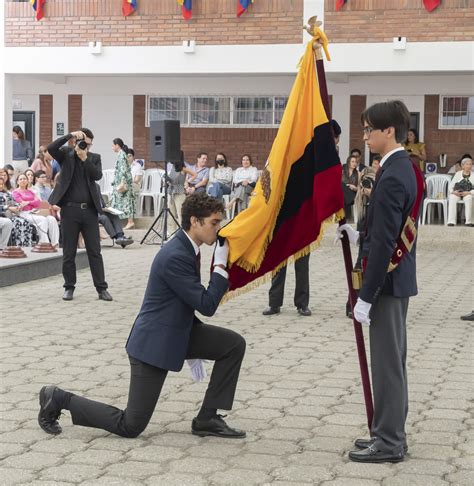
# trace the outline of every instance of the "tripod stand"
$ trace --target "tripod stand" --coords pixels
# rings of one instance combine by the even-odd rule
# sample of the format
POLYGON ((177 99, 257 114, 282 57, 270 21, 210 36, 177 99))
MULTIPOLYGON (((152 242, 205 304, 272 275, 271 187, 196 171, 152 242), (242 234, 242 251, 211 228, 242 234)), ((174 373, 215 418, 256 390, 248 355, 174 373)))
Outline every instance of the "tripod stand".
POLYGON ((162 247, 181 227, 175 216, 169 208, 168 201, 168 194, 170 182, 170 179, 167 173, 167 163, 165 169, 165 173, 162 180, 164 184, 164 202, 163 207, 158 215, 144 236, 140 243, 143 244, 152 231, 154 235, 146 244, 159 244, 155 241, 160 238, 162 247), (169 217, 171 217, 177 227, 169 236, 167 226, 169 217), (161 233, 157 230, 161 229, 161 233))

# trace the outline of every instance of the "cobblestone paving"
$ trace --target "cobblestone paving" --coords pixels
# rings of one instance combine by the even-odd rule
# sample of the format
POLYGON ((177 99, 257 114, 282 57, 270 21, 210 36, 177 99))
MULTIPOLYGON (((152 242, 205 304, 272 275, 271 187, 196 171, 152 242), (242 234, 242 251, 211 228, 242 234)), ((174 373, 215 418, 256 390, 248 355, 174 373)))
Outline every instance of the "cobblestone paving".
MULTIPOLYGON (((349 463, 346 456, 355 438, 368 436, 352 324, 343 314, 347 294, 340 248, 333 247, 328 236, 310 259, 312 318, 298 317, 292 304, 294 272, 289 269, 285 305, 280 316, 264 317, 260 313, 267 304, 268 284, 223 305, 209 322, 224 325, 245 335, 248 345, 234 407, 228 418, 231 425, 247 430, 248 438, 240 441, 193 437, 189 425, 200 404, 206 385, 192 383, 187 369, 169 375, 152 421, 143 435, 136 439, 121 439, 102 431, 72 425, 67 411, 61 418, 63 432, 58 438, 47 435, 37 426, 38 394, 41 385, 54 383, 68 390, 124 407, 128 390, 129 366, 123 346, 142 299, 150 264, 159 247, 134 245, 124 250, 117 248, 104 248, 107 277, 114 302, 98 302, 88 270, 80 271, 74 302, 62 302, 61 276, 0 289, 1 342, 0 443, 0 484, 5 485, 185 485, 258 484, 293 485, 314 484, 328 486, 473 485, 474 475, 472 324, 458 318, 472 309, 472 249, 468 252, 458 244, 442 243, 438 237, 420 238, 418 263, 420 295, 410 301, 408 334, 409 356, 410 413, 408 417, 409 455, 404 463, 392 465, 369 465, 349 463)), ((203 250, 203 269, 210 256, 210 250, 203 250)), ((467 242, 474 232, 462 233, 467 242)))

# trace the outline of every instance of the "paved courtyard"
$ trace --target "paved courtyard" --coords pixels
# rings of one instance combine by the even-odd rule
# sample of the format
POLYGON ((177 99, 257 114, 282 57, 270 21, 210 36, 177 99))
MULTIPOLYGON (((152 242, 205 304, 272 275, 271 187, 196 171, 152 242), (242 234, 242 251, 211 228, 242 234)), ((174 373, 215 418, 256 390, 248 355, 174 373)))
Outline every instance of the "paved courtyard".
MULTIPOLYGON (((193 384, 186 366, 180 374, 170 373, 151 423, 143 435, 136 439, 121 439, 99 430, 73 426, 67 411, 61 418, 63 433, 55 438, 44 433, 37 425, 38 393, 42 385, 54 383, 68 390, 124 407, 128 390, 129 368, 124 345, 143 296, 150 264, 159 247, 135 244, 126 249, 104 248, 107 278, 114 301, 110 303, 98 301, 88 269, 79 272, 74 302, 62 302, 62 278, 58 276, 0 289, 1 364, 0 481, 2 485, 199 485, 239 484, 385 486, 411 485, 430 486, 474 484, 473 389, 473 324, 458 319, 473 307, 472 228, 422 228, 418 249, 419 295, 410 302, 408 331, 410 404, 408 420, 409 455, 404 463, 389 465, 365 465, 348 462, 347 455, 355 438, 368 436, 352 323, 344 315, 346 292, 341 249, 333 246, 330 233, 310 259, 312 317, 298 317, 292 304, 294 272, 289 269, 284 309, 279 316, 265 317, 260 313, 267 304, 268 284, 224 304, 209 322, 225 326, 244 334, 248 345, 233 411, 229 415, 229 424, 247 430, 247 439, 236 441, 191 436, 190 422, 199 408, 206 384, 193 384)), ((206 268, 212 251, 204 249, 202 269, 206 268)))

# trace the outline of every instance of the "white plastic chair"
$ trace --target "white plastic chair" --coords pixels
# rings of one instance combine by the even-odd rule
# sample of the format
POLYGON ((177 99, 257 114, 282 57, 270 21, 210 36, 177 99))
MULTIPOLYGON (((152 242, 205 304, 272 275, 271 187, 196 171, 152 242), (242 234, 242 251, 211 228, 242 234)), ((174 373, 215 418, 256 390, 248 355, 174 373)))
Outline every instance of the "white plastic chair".
POLYGON ((162 205, 163 190, 162 185, 162 176, 164 171, 157 169, 149 169, 145 171, 143 181, 142 190, 139 194, 138 203, 139 214, 143 215, 146 198, 150 198, 153 203, 153 208, 155 216, 158 215, 162 205))
POLYGON ((100 178, 99 185, 101 190, 101 194, 109 201, 112 193, 112 184, 114 176, 114 169, 107 169, 102 171, 103 176, 101 180, 100 178))
MULTIPOLYGON (((426 177, 427 191, 427 196, 423 203, 422 220, 422 224, 425 225, 426 214, 428 210, 428 206, 431 205, 441 204, 443 211, 444 224, 447 225, 448 213, 448 189, 451 178, 449 175, 436 174, 426 177)), ((431 212, 428 212, 428 225, 431 221, 431 212)))

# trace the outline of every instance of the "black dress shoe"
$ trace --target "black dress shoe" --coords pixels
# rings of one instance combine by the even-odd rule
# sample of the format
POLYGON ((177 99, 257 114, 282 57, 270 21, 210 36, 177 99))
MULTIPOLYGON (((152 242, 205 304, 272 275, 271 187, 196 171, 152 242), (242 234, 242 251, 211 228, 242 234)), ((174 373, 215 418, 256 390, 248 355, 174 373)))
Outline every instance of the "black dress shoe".
POLYGON ((99 300, 110 301, 114 300, 113 299, 109 292, 105 289, 98 292, 98 294, 99 300))
POLYGON ((296 309, 299 315, 304 316, 311 316, 312 314, 311 310, 307 307, 301 307, 296 309))
POLYGON ((202 437, 209 436, 214 436, 224 438, 246 438, 246 432, 238 429, 234 429, 228 426, 221 415, 219 414, 207 420, 199 420, 198 418, 194 418, 192 422, 192 434, 202 437))
POLYGON ((280 312, 280 307, 271 307, 271 306, 267 308, 261 313, 264 315, 272 315, 279 314, 280 312))
POLYGON ((385 452, 378 449, 373 445, 365 449, 354 451, 349 452, 348 456, 350 460, 355 462, 372 463, 382 463, 387 462, 396 463, 404 461, 404 454, 402 453, 394 454, 385 452))
POLYGON ((66 289, 63 295, 62 299, 66 301, 70 301, 74 299, 73 298, 74 289, 66 289))
POLYGON ((468 321, 474 321, 474 310, 470 313, 460 317, 461 320, 468 321))
MULTIPOLYGON (((376 439, 375 438, 372 438, 368 439, 356 439, 354 443, 355 447, 359 449, 365 449, 371 447, 374 443, 376 439)), ((408 447, 406 444, 404 447, 404 453, 406 454, 408 451, 408 447)))
POLYGON ((115 239, 115 243, 116 243, 124 248, 134 242, 133 239, 124 237, 120 237, 115 239))
POLYGON ((40 391, 39 395, 40 409, 38 416, 38 422, 41 428, 46 432, 50 434, 57 435, 61 433, 62 429, 58 422, 58 419, 61 413, 61 408, 54 396, 56 390, 60 390, 55 386, 44 386, 40 391))

